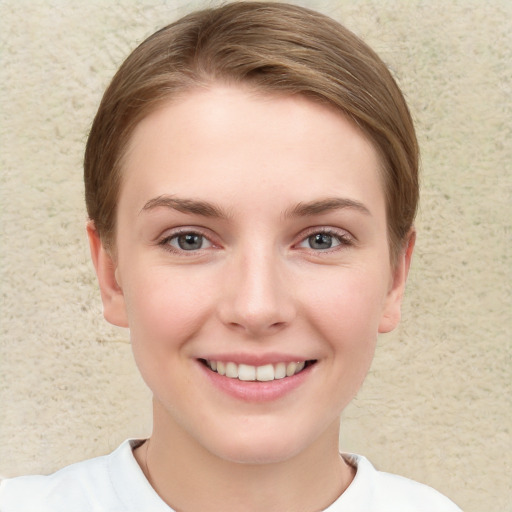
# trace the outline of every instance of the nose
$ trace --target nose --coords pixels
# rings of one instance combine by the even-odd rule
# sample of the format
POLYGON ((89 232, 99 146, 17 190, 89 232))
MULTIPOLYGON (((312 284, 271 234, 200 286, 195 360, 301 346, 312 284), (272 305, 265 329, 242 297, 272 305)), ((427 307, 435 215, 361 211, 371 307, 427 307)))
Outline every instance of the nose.
POLYGON ((296 310, 293 298, 292 283, 285 278, 284 265, 272 251, 261 248, 256 251, 253 247, 250 251, 238 255, 227 265, 225 277, 222 287, 222 296, 218 306, 218 311, 221 321, 231 329, 235 329, 253 337, 260 337, 270 335, 286 327, 295 318, 296 310))

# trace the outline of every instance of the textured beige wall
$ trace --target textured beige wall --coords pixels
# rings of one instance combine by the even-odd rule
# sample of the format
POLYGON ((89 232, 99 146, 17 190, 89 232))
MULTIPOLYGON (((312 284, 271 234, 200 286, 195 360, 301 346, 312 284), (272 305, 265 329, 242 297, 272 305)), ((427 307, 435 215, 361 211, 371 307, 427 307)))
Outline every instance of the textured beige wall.
MULTIPOLYGON (((344 412, 342 448, 366 454, 380 468, 418 479, 448 494, 468 512, 512 510, 511 469, 511 254, 510 250, 512 133, 511 2, 452 0, 320 0, 301 3, 333 15, 365 38, 393 69, 408 98, 416 121, 423 154, 423 199, 418 225, 419 236, 401 328, 395 333, 382 338, 370 376, 355 402, 344 412)), ((0 3, 1 35, 1 203, 0 474, 5 476, 31 472, 48 472, 70 462, 109 451, 126 437, 147 435, 150 429, 149 396, 132 363, 127 332, 112 329, 101 319, 101 305, 85 242, 81 165, 85 136, 106 83, 129 50, 155 29, 205 2, 164 0, 78 1, 4 0, 0 3)))

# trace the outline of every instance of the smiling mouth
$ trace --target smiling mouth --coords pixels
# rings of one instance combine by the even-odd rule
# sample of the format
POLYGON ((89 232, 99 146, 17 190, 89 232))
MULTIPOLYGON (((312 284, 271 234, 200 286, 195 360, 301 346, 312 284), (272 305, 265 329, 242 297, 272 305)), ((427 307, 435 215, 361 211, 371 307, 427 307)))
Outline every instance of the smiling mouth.
POLYGON ((200 362, 212 371, 222 376, 232 379, 251 382, 265 382, 282 379, 293 376, 301 372, 306 368, 316 363, 316 360, 311 360, 296 362, 282 362, 274 364, 268 364, 260 366, 256 366, 219 361, 200 359, 200 362))

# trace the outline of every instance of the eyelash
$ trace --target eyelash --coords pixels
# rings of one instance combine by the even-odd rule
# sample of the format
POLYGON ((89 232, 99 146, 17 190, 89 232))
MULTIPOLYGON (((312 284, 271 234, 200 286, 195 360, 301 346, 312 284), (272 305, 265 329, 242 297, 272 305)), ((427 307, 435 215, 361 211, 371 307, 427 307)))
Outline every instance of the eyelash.
POLYGON ((316 235, 326 235, 338 241, 338 245, 324 249, 318 249, 316 250, 311 247, 308 248, 316 253, 326 253, 335 251, 343 248, 344 247, 349 247, 354 245, 355 241, 352 235, 345 231, 331 228, 314 227, 309 229, 306 234, 302 234, 300 240, 296 246, 308 241, 312 237, 316 235))
MULTIPOLYGON (((163 247, 166 251, 185 256, 189 256, 196 255, 200 252, 207 250, 211 247, 216 247, 215 243, 199 229, 189 228, 184 228, 166 236, 158 242, 158 245, 163 247), (169 243, 173 240, 186 235, 195 235, 199 236, 210 244, 210 247, 188 250, 174 247, 169 243)), ((335 239, 338 243, 332 247, 321 249, 315 249, 311 247, 304 247, 304 249, 313 251, 315 253, 327 253, 335 251, 345 247, 353 246, 355 242, 353 237, 345 231, 338 230, 331 228, 319 228, 310 228, 305 234, 301 234, 301 239, 293 246, 300 248, 300 244, 305 243, 315 235, 326 235, 335 239)))
POLYGON ((172 246, 170 243, 172 240, 177 239, 182 236, 191 235, 195 235, 199 236, 204 240, 208 242, 213 248, 217 245, 209 239, 200 229, 194 228, 183 228, 176 231, 171 234, 166 236, 158 242, 158 245, 163 247, 166 250, 173 253, 185 256, 190 256, 197 255, 201 251, 209 249, 209 247, 205 248, 201 248, 196 250, 192 250, 180 249, 172 246))

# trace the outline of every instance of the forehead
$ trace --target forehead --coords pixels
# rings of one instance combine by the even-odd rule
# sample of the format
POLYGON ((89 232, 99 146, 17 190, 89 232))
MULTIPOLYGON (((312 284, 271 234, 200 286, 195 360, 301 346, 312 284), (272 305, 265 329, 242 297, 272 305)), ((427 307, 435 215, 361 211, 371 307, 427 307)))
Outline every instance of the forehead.
POLYGON ((248 190, 272 195, 276 200, 313 200, 318 195, 359 194, 365 187, 382 196, 382 188, 379 158, 372 144, 356 126, 338 111, 298 95, 267 94, 245 88, 218 85, 207 89, 197 89, 168 102, 141 121, 134 131, 124 159, 121 199, 132 190, 153 197, 163 193, 190 194, 221 197, 242 195, 248 190), (304 196, 294 198, 292 194, 304 196))

